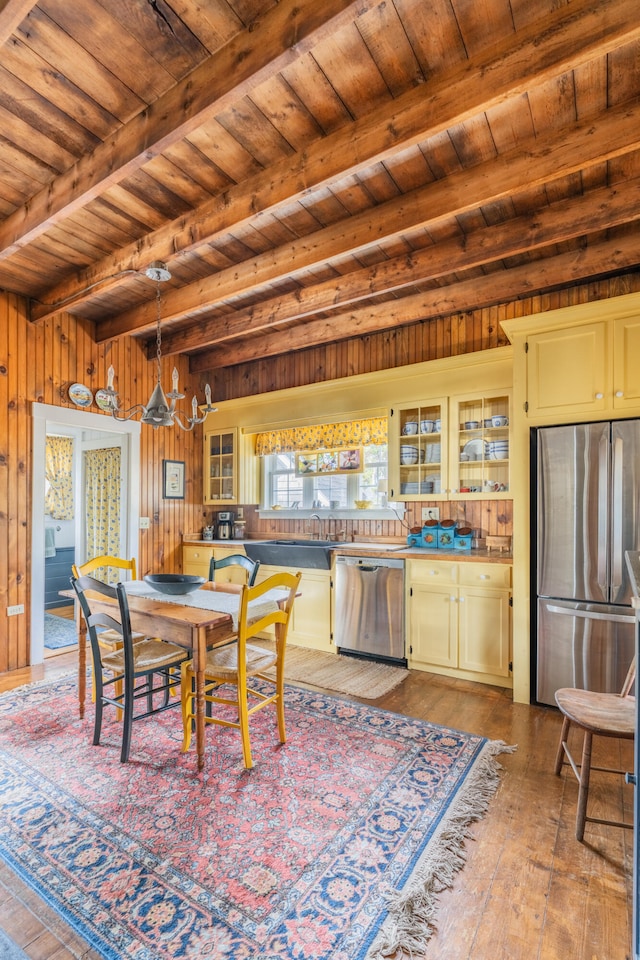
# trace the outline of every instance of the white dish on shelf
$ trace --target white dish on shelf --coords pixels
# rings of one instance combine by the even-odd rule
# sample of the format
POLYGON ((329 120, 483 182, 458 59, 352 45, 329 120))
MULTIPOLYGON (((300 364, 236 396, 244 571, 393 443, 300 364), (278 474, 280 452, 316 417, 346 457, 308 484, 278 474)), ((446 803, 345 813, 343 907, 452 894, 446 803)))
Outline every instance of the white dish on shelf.
POLYGON ((433 483, 432 493, 441 493, 441 479, 439 474, 434 474, 425 477, 424 480, 428 483, 433 483))
POLYGON ((482 460, 486 455, 485 441, 480 438, 476 438, 469 441, 464 445, 463 452, 467 454, 470 460, 482 460))

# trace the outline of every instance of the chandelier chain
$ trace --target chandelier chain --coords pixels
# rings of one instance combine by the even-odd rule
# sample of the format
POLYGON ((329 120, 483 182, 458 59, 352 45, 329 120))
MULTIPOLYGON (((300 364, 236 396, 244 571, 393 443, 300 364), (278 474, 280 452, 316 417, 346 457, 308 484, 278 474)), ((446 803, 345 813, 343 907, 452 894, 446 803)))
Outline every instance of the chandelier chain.
POLYGON ((156 331, 156 349, 157 371, 157 382, 161 383, 161 303, 160 282, 157 280, 156 287, 157 324, 156 331))

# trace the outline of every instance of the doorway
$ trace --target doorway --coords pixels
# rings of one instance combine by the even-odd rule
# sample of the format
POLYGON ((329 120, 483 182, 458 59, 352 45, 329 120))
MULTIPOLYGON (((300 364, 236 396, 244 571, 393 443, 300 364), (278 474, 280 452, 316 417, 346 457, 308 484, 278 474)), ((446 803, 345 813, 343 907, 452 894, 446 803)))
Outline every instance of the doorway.
MULTIPOLYGON (((31 575, 31 644, 30 661, 32 665, 43 662, 44 656, 45 558, 44 498, 46 486, 44 469, 46 436, 57 432, 89 439, 81 440, 80 447, 98 447, 119 446, 122 451, 122 477, 121 542, 123 555, 137 558, 139 516, 140 422, 118 421, 84 411, 33 403, 32 548, 31 575)), ((81 563, 85 539, 84 506, 82 502, 83 484, 78 477, 77 487, 79 502, 77 511, 78 517, 74 532, 76 554, 81 563)))

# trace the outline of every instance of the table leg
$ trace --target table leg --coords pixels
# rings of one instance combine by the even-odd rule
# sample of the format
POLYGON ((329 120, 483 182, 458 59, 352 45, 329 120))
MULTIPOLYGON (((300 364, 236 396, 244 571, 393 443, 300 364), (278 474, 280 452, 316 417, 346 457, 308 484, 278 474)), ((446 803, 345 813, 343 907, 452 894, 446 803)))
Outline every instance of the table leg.
POLYGON ((86 693, 86 654, 87 642, 86 625, 80 608, 80 604, 76 601, 74 604, 75 610, 76 627, 78 638, 78 687, 79 715, 82 720, 84 717, 86 693))
POLYGON ((193 647, 196 690, 196 736, 197 770, 203 770, 205 763, 205 715, 204 682, 207 647, 206 642, 206 627, 197 629, 197 637, 193 647))

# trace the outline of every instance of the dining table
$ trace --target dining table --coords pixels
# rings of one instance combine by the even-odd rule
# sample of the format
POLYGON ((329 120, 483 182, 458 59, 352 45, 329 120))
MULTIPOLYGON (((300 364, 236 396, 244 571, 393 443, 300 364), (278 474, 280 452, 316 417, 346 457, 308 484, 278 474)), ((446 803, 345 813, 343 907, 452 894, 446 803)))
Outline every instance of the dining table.
MULTIPOLYGON (((150 636, 156 636, 189 649, 193 655, 196 689, 196 749, 198 770, 203 770, 205 765, 205 711, 204 688, 205 664, 208 649, 228 642, 235 634, 237 613, 242 585, 238 584, 207 581, 202 587, 190 594, 168 597, 157 593, 142 581, 125 582, 132 629, 150 636), (212 596, 211 591, 220 597, 212 596)), ((62 596, 74 599, 76 624, 78 635, 78 693, 80 718, 84 717, 86 696, 87 636, 86 624, 73 589, 59 591, 62 596)), ((96 595, 91 606, 97 612, 110 612, 117 603, 116 599, 96 595)))

